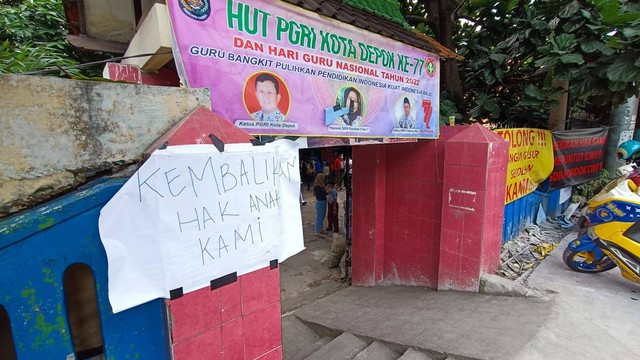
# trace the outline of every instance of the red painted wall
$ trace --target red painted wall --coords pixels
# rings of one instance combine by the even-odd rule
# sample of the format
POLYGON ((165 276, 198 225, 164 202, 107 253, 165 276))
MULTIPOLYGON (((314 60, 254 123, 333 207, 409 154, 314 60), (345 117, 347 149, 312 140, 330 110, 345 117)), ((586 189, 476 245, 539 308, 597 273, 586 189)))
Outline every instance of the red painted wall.
POLYGON ((369 286, 381 283, 437 287, 438 276, 442 195, 442 188, 444 177, 444 142, 468 126, 442 127, 439 140, 423 140, 413 143, 356 146, 352 148, 354 166, 353 183, 353 201, 352 280, 354 285, 369 286))
POLYGON ((132 65, 128 65, 117 63, 107 63, 104 73, 105 77, 112 80, 117 80, 140 84, 163 86, 171 86, 176 87, 180 86, 180 80, 175 70, 163 68, 156 72, 143 72, 139 67, 132 65))
POLYGON ((183 297, 169 302, 172 328, 171 330, 174 356, 174 360, 236 359, 240 360, 251 359, 282 359, 279 273, 278 268, 272 270, 267 267, 238 277, 238 281, 213 291, 206 288, 187 294, 183 297))
POLYGON ((478 291, 482 272, 493 273, 499 269, 502 234, 502 228, 509 147, 509 143, 499 136, 476 123, 466 130, 447 141, 446 146, 442 216, 442 235, 440 241, 440 261, 438 279, 438 290, 478 291))

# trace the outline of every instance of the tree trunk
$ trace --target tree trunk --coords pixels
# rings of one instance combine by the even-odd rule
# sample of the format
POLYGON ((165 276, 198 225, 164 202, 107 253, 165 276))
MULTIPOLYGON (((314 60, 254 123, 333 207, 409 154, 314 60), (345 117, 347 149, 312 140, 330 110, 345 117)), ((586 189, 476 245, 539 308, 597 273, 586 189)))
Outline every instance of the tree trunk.
MULTIPOLYGON (((453 36, 455 31, 457 18, 455 12, 460 0, 420 0, 424 5, 427 12, 426 20, 428 25, 434 33, 437 41, 450 50, 455 51, 455 47, 453 43, 453 36)), ((452 59, 448 59, 441 62, 441 82, 443 89, 451 94, 461 114, 467 119, 467 104, 465 99, 459 72, 458 62, 452 59)))
POLYGON ((550 111, 549 124, 549 131, 556 131, 565 130, 565 125, 567 118, 568 100, 568 96, 569 80, 553 80, 552 85, 554 88, 561 87, 567 91, 560 96, 558 105, 554 106, 550 111))

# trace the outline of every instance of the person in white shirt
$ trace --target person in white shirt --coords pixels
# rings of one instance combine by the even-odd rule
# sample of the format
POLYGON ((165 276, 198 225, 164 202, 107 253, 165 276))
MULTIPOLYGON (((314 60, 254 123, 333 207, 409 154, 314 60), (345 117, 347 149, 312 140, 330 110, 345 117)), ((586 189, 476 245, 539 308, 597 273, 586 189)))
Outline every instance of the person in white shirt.
POLYGON ((411 114, 411 105, 409 100, 406 96, 403 101, 403 108, 404 112, 402 116, 399 121, 399 127, 402 128, 407 128, 405 129, 412 128, 415 124, 415 120, 411 114))
POLYGON ((280 111, 278 108, 278 104, 281 98, 279 91, 279 84, 276 78, 272 74, 264 73, 256 77, 255 84, 255 91, 257 99, 261 107, 259 111, 251 114, 256 121, 275 122, 279 122, 284 121, 285 116, 280 111))

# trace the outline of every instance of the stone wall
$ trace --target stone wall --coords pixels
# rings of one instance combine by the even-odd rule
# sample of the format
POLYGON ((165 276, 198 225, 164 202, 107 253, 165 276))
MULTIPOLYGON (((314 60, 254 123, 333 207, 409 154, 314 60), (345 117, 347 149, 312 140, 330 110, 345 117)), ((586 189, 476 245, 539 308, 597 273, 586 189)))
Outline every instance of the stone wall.
POLYGON ((13 75, 0 75, 0 82, 0 145, 0 217, 6 216, 76 187, 92 177, 105 175, 123 165, 137 162, 146 148, 186 115, 201 105, 210 108, 210 94, 208 89, 192 89, 90 81, 81 81, 48 77, 13 75))

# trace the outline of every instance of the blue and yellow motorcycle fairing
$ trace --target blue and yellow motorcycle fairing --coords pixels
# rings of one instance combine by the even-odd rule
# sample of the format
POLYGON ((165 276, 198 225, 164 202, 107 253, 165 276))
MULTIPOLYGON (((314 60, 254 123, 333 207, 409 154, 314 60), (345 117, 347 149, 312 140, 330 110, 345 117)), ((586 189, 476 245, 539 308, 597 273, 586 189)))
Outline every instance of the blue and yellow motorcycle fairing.
POLYGON ((606 224, 596 229, 596 233, 599 237, 596 242, 605 255, 615 263, 619 267, 623 277, 640 285, 640 219, 630 226, 625 229, 621 228, 614 229, 612 224, 606 224))
MULTIPOLYGON (((569 243, 563 254, 563 260, 568 267, 575 271, 589 273, 595 273, 607 271, 613 268, 622 261, 621 257, 627 254, 625 246, 630 245, 629 240, 624 237, 623 232, 631 227, 636 221, 640 220, 640 197, 637 193, 638 188, 634 182, 624 177, 611 182, 599 193, 591 199, 586 210, 582 224, 587 227, 580 232, 577 239, 569 243), (616 257, 617 253, 624 254, 616 257)), ((636 253, 627 255, 627 257, 640 256, 640 250, 636 253)), ((640 239, 640 224, 638 235, 640 239)), ((640 247, 640 243, 634 243, 640 247)))

